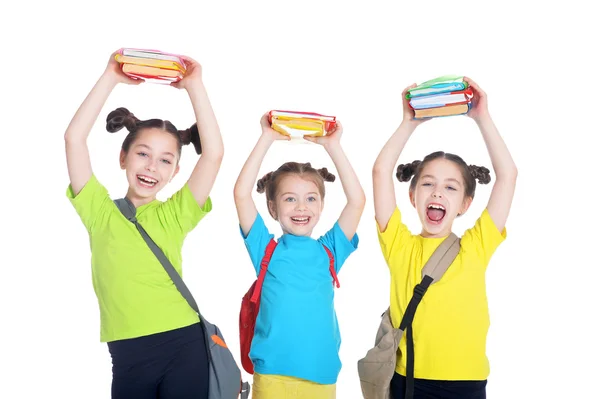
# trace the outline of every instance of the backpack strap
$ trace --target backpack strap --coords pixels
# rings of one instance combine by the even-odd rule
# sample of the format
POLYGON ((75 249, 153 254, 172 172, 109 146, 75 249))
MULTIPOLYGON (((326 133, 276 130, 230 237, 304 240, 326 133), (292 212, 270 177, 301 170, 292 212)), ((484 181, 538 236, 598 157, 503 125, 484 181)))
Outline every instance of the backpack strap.
POLYGON ((338 288, 340 288, 339 279, 338 281, 337 275, 335 270, 334 259, 333 255, 327 246, 323 245, 329 257, 329 269, 331 274, 333 278, 333 284, 338 288))
MULTIPOLYGON (((271 239, 266 248, 264 257, 261 262, 261 266, 257 280, 256 285, 251 298, 251 302, 256 303, 259 299, 264 281, 271 258, 277 244, 275 240, 271 239)), ((333 255, 329 249, 324 244, 323 246, 328 255, 329 259, 329 269, 331 274, 333 278, 333 284, 339 288, 340 286, 335 269, 334 259, 333 255)))
POLYGON ((435 281, 440 279, 455 259, 460 249, 460 239, 452 232, 436 249, 427 262, 422 271, 423 278, 421 282, 415 286, 413 295, 406 309, 399 328, 406 331, 407 353, 406 380, 406 388, 405 399, 413 399, 414 391, 414 344, 412 327, 412 323, 418 306, 430 285, 435 281))
POLYGON ((256 285, 251 298, 251 302, 256 303, 260 296, 262 290, 262 286, 265 278, 270 260, 277 244, 275 240, 271 239, 266 248, 264 257, 261 262, 261 265, 256 285))
POLYGON ((127 198, 122 198, 114 201, 114 202, 125 218, 135 225, 140 234, 153 253, 157 258, 173 282, 175 286, 190 306, 198 315, 202 322, 203 319, 198 306, 191 293, 181 277, 164 253, 152 239, 138 222, 136 218, 136 209, 132 202, 127 198))

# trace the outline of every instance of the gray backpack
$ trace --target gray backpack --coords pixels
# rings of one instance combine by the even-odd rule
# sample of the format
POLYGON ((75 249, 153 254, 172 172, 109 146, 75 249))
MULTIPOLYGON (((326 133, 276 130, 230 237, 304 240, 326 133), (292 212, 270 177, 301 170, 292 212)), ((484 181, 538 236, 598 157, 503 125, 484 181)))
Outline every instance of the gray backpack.
POLYGON ((414 388, 414 350, 412 332, 412 323, 417 307, 428 288, 432 283, 440 279, 458 254, 460 247, 460 239, 452 232, 436 249, 422 270, 422 281, 415 286, 413 295, 404 314, 399 327, 395 328, 392 324, 389 307, 382 316, 382 320, 376 335, 375 346, 367 352, 366 356, 358 361, 358 370, 363 398, 368 399, 391 399, 390 384, 395 371, 396 363, 396 355, 400 341, 405 330, 407 335, 407 377, 405 399, 412 399, 414 388))
POLYGON ((192 295, 180 276, 160 248, 156 245, 136 219, 136 207, 126 198, 113 201, 125 217, 134 224, 152 251, 158 259, 170 277, 181 294, 192 308, 199 316, 205 337, 208 355, 209 369, 209 399, 249 399, 250 387, 248 383, 242 381, 241 372, 232 354, 226 345, 223 337, 218 327, 210 323, 202 316, 192 295))

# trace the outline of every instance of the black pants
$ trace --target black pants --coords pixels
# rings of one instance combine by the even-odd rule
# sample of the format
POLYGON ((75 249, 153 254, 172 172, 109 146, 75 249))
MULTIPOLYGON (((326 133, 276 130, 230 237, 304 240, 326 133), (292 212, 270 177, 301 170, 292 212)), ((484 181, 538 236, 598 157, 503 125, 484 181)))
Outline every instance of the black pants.
POLYGON ((199 323, 187 327, 143 337, 110 342, 108 346, 112 359, 113 368, 112 399, 208 399, 208 359, 206 345, 203 331, 199 323))
MULTIPOLYGON (((486 399, 486 387, 487 381, 439 381, 433 380, 415 379, 414 399, 486 399)), ((391 391, 393 399, 405 399, 406 378, 395 372, 391 384, 391 391)))

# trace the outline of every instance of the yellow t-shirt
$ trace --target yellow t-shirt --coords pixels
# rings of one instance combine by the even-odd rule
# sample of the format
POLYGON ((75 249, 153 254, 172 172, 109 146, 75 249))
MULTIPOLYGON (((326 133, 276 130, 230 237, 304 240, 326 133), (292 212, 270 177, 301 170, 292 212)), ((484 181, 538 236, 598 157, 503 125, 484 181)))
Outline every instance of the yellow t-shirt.
MULTIPOLYGON (((459 254, 441 279, 430 286, 417 309, 413 324, 415 363, 415 378, 437 380, 486 380, 489 374, 489 365, 486 353, 486 341, 489 324, 489 316, 485 282, 485 272, 491 256, 506 236, 506 230, 499 232, 488 212, 484 210, 474 226, 462 235, 459 254)), ((413 235, 402 222, 400 211, 396 208, 384 232, 378 231, 380 246, 391 273, 391 316, 394 326, 398 327, 407 306, 412 296, 414 287, 422 280, 421 272, 427 261, 444 238, 425 238, 419 235, 413 235)), ((406 336, 400 342, 396 368, 397 373, 406 376, 406 336)))
MULTIPOLYGON (((133 223, 125 218, 109 196, 107 191, 93 175, 76 197, 69 185, 67 195, 80 217, 88 232, 90 240, 93 286, 99 303, 101 327, 100 337, 103 342, 139 337, 180 328, 199 322, 199 318, 181 295, 159 261, 148 246, 133 223)), ((165 202, 155 200, 136 209, 136 218, 153 240, 165 254, 181 276, 182 270, 182 259, 181 252, 184 238, 213 207, 209 197, 202 208, 194 198, 187 184, 165 202)))

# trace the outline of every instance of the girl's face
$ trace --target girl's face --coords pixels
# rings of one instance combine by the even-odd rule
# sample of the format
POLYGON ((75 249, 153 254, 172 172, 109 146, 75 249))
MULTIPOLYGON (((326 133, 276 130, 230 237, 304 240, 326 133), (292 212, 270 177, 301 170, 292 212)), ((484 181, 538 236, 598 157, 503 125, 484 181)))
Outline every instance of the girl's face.
POLYGON ((320 218, 324 203, 319 192, 318 186, 311 179, 304 179, 295 174, 289 174, 282 177, 279 181, 275 200, 269 203, 270 212, 274 218, 278 220, 284 233, 299 236, 311 236, 313 230, 320 218))
POLYGON ((429 162, 422 171, 414 191, 410 193, 411 202, 417 211, 423 227, 421 235, 425 237, 445 237, 450 234, 453 222, 458 214, 464 214, 473 200, 464 196, 465 189, 464 182, 459 166, 449 160, 441 158, 429 162))
POLYGON ((120 158, 121 168, 125 170, 129 186, 128 196, 147 202, 154 199, 156 195, 175 175, 179 171, 178 160, 178 149, 177 140, 168 133, 156 128, 149 128, 139 132, 138 136, 131 146, 127 154, 122 151, 120 158))

